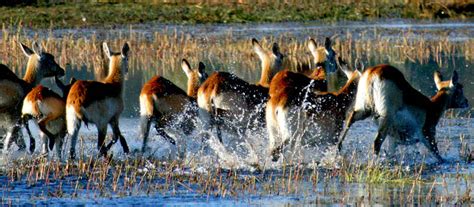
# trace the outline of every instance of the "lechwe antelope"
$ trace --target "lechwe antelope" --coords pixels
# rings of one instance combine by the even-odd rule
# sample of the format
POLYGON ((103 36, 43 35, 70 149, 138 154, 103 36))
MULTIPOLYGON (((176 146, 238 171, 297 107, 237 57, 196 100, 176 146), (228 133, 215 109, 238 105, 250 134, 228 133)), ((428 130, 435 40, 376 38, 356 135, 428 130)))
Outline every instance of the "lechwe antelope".
POLYGON ((269 135, 269 149, 274 161, 277 161, 284 146, 289 143, 303 142, 308 145, 323 144, 336 144, 339 133, 342 129, 344 119, 347 110, 352 103, 355 95, 360 74, 359 70, 349 70, 347 64, 339 58, 339 68, 344 72, 348 79, 345 85, 336 92, 318 92, 318 88, 324 87, 325 81, 323 76, 318 79, 311 79, 301 74, 289 72, 282 72, 276 75, 272 81, 270 87, 270 98, 266 107, 266 118, 267 128, 269 135))
POLYGON ((125 153, 129 153, 129 149, 125 139, 122 135, 119 128, 119 119, 120 115, 123 110, 123 99, 122 95, 124 76, 128 71, 128 63, 129 45, 125 43, 120 53, 111 52, 105 42, 103 45, 104 51, 109 60, 108 76, 101 82, 95 81, 86 81, 78 80, 72 86, 68 95, 66 103, 66 116, 68 133, 71 138, 71 145, 70 154, 71 158, 75 158, 75 147, 79 130, 83 120, 86 124, 91 123, 95 124, 98 130, 98 142, 97 147, 101 155, 105 155, 110 147, 119 140, 125 153), (113 131, 113 139, 109 144, 104 145, 108 125, 109 123, 113 131))
MULTIPOLYGON (((40 136, 42 140, 42 153, 48 153, 48 145, 50 150, 52 150, 55 144, 57 155, 60 159, 63 142, 63 139, 66 134, 65 108, 66 98, 70 88, 76 80, 73 77, 70 84, 65 85, 55 76, 55 82, 62 92, 62 97, 53 91, 41 85, 39 85, 34 88, 28 93, 23 101, 22 114, 24 121, 27 121, 32 118, 37 122, 40 130, 40 136)), ((30 139, 30 142, 34 142, 34 139, 30 139)))
POLYGON ((336 54, 332 47, 332 42, 329 37, 326 37, 325 40, 324 47, 318 47, 316 42, 314 39, 310 38, 308 43, 308 47, 314 59, 313 61, 316 67, 316 68, 320 67, 324 68, 324 71, 329 74, 336 72, 337 68, 336 58, 336 54))
POLYGON ((44 51, 42 47, 36 43, 33 43, 33 49, 31 49, 21 43, 19 45, 23 52, 28 58, 26 72, 23 79, 18 78, 7 66, 0 64, 0 136, 6 136, 4 142, 3 152, 6 153, 12 141, 15 141, 19 148, 22 149, 26 148, 25 143, 21 136, 21 125, 20 121, 23 99, 30 90, 44 78, 55 76, 64 76, 64 71, 56 62, 53 55, 44 51))
POLYGON ((197 111, 196 96, 200 84, 206 80, 207 76, 205 72, 205 65, 200 61, 197 69, 191 69, 190 65, 186 59, 182 59, 181 66, 188 79, 187 86, 187 93, 170 81, 158 75, 151 78, 143 87, 140 94, 140 136, 143 141, 142 152, 146 150, 147 141, 150 127, 153 121, 158 134, 173 144, 175 144, 175 140, 164 131, 164 128, 170 124, 180 120, 178 116, 185 115, 189 117, 181 123, 178 123, 179 127, 185 134, 189 134, 193 128, 192 118, 196 117, 197 111))
POLYGON ((343 141, 350 126, 356 121, 372 116, 378 126, 378 131, 375 138, 374 145, 374 153, 378 154, 387 135, 390 135, 390 152, 394 153, 397 144, 402 144, 406 145, 415 143, 421 141, 435 155, 438 160, 442 162, 443 160, 439 153, 435 137, 436 126, 444 111, 448 108, 463 108, 468 107, 468 102, 463 93, 463 86, 458 80, 458 75, 455 70, 450 81, 442 81, 440 72, 434 72, 434 79, 438 92, 430 99, 419 92, 410 85, 399 70, 392 66, 388 65, 379 65, 365 70, 359 81, 354 108, 348 115, 344 128, 339 141, 338 148, 341 149, 343 141))
POLYGON ((225 72, 214 72, 201 86, 198 91, 197 98, 199 109, 199 116, 203 124, 204 129, 208 130, 215 126, 217 131, 217 138, 222 142, 220 127, 221 121, 216 121, 221 119, 232 120, 238 120, 235 126, 242 134, 250 120, 261 119, 265 110, 259 110, 266 102, 268 98, 268 87, 271 79, 283 66, 283 61, 284 55, 280 53, 279 46, 274 42, 272 51, 268 51, 262 48, 256 39, 252 39, 253 48, 261 60, 261 65, 262 71, 260 81, 256 84, 251 84, 245 81, 233 74, 225 72))

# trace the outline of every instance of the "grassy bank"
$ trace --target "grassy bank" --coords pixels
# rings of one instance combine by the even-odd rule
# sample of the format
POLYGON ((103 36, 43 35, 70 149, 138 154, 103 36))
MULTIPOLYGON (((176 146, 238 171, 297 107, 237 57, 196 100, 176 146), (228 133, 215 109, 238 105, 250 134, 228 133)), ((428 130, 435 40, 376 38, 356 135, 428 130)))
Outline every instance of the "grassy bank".
POLYGON ((189 24, 198 23, 234 23, 257 22, 306 21, 320 20, 325 21, 348 20, 358 20, 384 18, 402 18, 425 19, 441 18, 462 19, 474 17, 473 7, 474 3, 459 1, 454 3, 446 0, 430 1, 426 3, 413 2, 406 4, 402 0, 390 1, 331 1, 327 0, 311 1, 279 1, 275 2, 264 0, 257 3, 246 1, 239 2, 226 0, 222 3, 202 2, 182 3, 158 1, 135 3, 104 3, 84 2, 75 4, 53 1, 40 1, 31 3, 5 6, 0 8, 0 21, 9 25, 16 25, 21 24, 25 26, 35 28, 62 27, 95 26, 106 26, 122 24, 144 23, 154 21, 165 23, 189 24))

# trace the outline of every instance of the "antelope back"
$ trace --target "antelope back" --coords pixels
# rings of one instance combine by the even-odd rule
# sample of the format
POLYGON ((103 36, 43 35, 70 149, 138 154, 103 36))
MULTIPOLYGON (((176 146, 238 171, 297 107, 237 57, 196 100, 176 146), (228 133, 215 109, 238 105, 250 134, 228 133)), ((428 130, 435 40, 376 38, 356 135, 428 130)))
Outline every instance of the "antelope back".
POLYGON ((29 114, 35 117, 45 116, 49 116, 51 114, 63 114, 65 102, 63 98, 50 89, 45 87, 41 85, 38 85, 29 92, 24 99, 22 109, 22 114, 29 114))
POLYGON ((320 92, 327 91, 327 81, 324 79, 312 79, 302 74, 293 72, 285 70, 276 74, 274 78, 272 79, 269 90, 269 93, 272 98, 285 94, 296 97, 303 89, 307 88, 311 91, 316 92, 320 92))

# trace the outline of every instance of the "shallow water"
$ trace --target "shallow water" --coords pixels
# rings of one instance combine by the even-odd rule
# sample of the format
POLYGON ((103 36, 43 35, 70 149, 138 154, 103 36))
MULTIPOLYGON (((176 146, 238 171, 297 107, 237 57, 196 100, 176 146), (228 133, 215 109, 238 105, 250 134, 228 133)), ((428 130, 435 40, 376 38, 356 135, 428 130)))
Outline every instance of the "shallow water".
MULTIPOLYGON (((443 204, 454 205, 459 203, 465 195, 471 196, 469 202, 473 202, 474 163, 466 161, 466 155, 461 153, 462 149, 474 150, 474 120, 471 116, 472 106, 468 110, 448 112, 456 118, 445 118, 440 121, 437 130, 437 139, 442 157, 448 162, 438 165, 425 147, 420 144, 408 147, 400 146, 396 155, 382 155, 374 160, 382 165, 404 166, 407 172, 413 172, 422 163, 428 164, 420 177, 425 182, 409 183, 383 183, 347 182, 340 176, 329 176, 340 168, 341 156, 351 160, 356 164, 363 164, 375 159, 371 155, 372 142, 376 132, 376 126, 369 120, 357 122, 350 130, 341 155, 335 153, 334 149, 300 148, 293 154, 286 153, 285 157, 295 156, 285 161, 271 162, 265 150, 267 143, 265 129, 247 130, 245 135, 225 134, 224 144, 220 144, 214 137, 204 143, 200 138, 199 120, 197 130, 187 137, 172 126, 167 129, 183 148, 178 149, 161 138, 152 129, 146 157, 150 159, 171 160, 176 159, 179 151, 185 153, 184 161, 190 163, 182 173, 201 173, 206 175, 210 169, 236 169, 241 173, 236 182, 243 182, 247 179, 259 178, 255 192, 242 191, 228 196, 211 194, 199 193, 200 187, 192 185, 188 188, 183 185, 176 185, 167 190, 147 192, 145 187, 136 186, 126 194, 114 192, 110 190, 84 189, 75 190, 77 182, 82 186, 88 185, 88 180, 75 177, 66 177, 48 182, 43 179, 31 185, 24 176, 13 181, 7 174, 10 160, 33 159, 39 154, 32 156, 22 152, 13 152, 1 158, 3 169, 0 174, 1 204, 67 205, 159 205, 163 204, 196 206, 255 205, 286 206, 290 204, 301 204, 400 205, 410 204, 431 205, 443 204), (302 178, 291 185, 291 193, 281 189, 272 191, 267 189, 282 178, 282 172, 286 165, 304 166, 302 178), (322 175, 315 184, 310 180, 316 171, 322 175), (432 196, 426 202, 427 194, 432 196)), ((354 38, 372 38, 379 35, 395 40, 410 32, 409 38, 437 39, 449 33, 449 41, 461 42, 471 40, 474 35, 474 25, 473 21, 457 22, 430 22, 402 20, 388 20, 380 22, 341 22, 336 24, 304 23, 288 23, 245 25, 204 25, 190 26, 149 24, 130 27, 102 28, 90 28, 51 31, 55 37, 69 36, 73 33, 75 37, 89 37, 94 34, 100 39, 109 39, 130 35, 130 32, 152 38, 155 31, 188 33, 197 38, 207 39, 212 38, 218 39, 230 35, 236 39, 247 39, 253 37, 274 36, 289 37, 304 40, 309 36, 320 38, 336 34, 343 39, 349 34, 354 38)), ((466 97, 474 104, 474 74, 473 61, 466 59, 462 53, 448 57, 442 68, 434 61, 423 63, 409 61, 393 62, 389 57, 382 63, 389 63, 399 67, 411 84, 426 95, 433 95, 436 90, 431 76, 435 70, 441 69, 446 74, 458 69, 466 97)), ((131 155, 124 156, 118 143, 112 149, 115 160, 132 159, 142 156, 138 153, 142 143, 138 136, 138 94, 140 87, 151 75, 138 70, 128 76, 125 93, 126 110, 120 124, 124 135, 132 149, 131 155)), ((94 126, 87 127, 83 126, 80 134, 81 138, 77 147, 83 156, 97 155, 94 126)), ((75 70, 67 75, 88 78, 94 76, 85 70, 75 70)), ((247 80, 255 80, 243 71, 229 69, 247 80)), ((156 178, 147 184, 164 185, 164 178, 156 178)), ((379 59, 369 58, 365 65, 373 65, 381 63, 379 59)), ((48 36, 50 31, 36 31, 40 36, 48 36)), ((63 154, 67 154, 70 143, 66 142, 63 154)), ((224 178, 228 183, 234 178, 224 178)), ((27 36, 32 31, 24 30, 27 36)), ((37 141, 37 150, 41 144, 37 141)), ((112 173, 107 179, 112 179, 112 173)), ((185 85, 180 81, 179 86, 185 85)))
MULTIPOLYGON (((225 148, 215 143, 210 145, 212 150, 202 150, 202 142, 193 136, 186 137, 177 135, 179 143, 187 142, 186 162, 193 163, 187 168, 176 171, 176 173, 193 174, 197 173, 208 174, 209 170, 222 168, 238 170, 238 180, 244 182, 248 179, 258 178, 259 181, 252 192, 243 191, 230 195, 214 194, 216 189, 209 194, 198 193, 201 187, 187 183, 173 185, 167 190, 147 192, 147 185, 165 185, 165 178, 156 178, 141 187, 136 186, 126 193, 100 189, 97 184, 89 183, 87 178, 65 177, 59 179, 39 180, 32 185, 24 178, 13 182, 5 175, 0 176, 1 186, 3 193, 3 203, 19 204, 58 205, 70 204, 85 205, 128 205, 141 204, 152 205, 161 204, 184 205, 272 205, 283 206, 287 204, 341 204, 398 205, 406 203, 433 205, 441 203, 454 204, 466 195, 473 197, 472 185, 474 177, 474 165, 465 161, 465 156, 460 154, 461 145, 474 149, 474 119, 442 119, 437 130, 438 144, 442 156, 448 162, 438 165, 425 147, 419 144, 410 147, 400 146, 395 156, 381 156, 378 162, 403 167, 406 171, 415 173, 421 163, 427 164, 418 183, 372 183, 346 182, 339 176, 331 176, 339 167, 331 153, 322 154, 315 149, 305 149, 297 159, 303 170, 301 179, 294 181, 292 191, 288 192, 284 189, 268 190, 268 188, 285 179, 282 175, 282 162, 274 163, 266 158, 263 148, 249 149, 244 153, 224 149, 236 147, 236 143, 224 142, 225 148), (256 171, 248 154, 255 154, 260 158, 259 163, 265 171, 256 171), (317 183, 311 181, 316 171, 320 177, 317 183), (84 189, 75 190, 78 182, 84 189), (58 197, 59 185, 62 193, 58 197), (432 195, 427 201, 426 195, 432 195), (89 185, 94 187, 84 188, 89 185), (318 167, 313 163, 319 163, 318 167)), ((374 159, 370 156, 371 144, 376 131, 375 125, 369 120, 354 123, 345 142, 342 157, 353 157, 352 162, 362 164, 374 159)), ((175 159, 177 148, 162 138, 152 135, 149 144, 148 154, 144 155, 150 159, 175 159)), ((133 153, 126 158, 131 159, 141 156, 137 151, 141 146, 141 142, 138 138, 137 119, 123 118, 120 125, 133 153)), ((81 138, 77 147, 82 150, 80 154, 86 158, 97 153, 95 146, 95 127, 81 129, 81 138)), ((13 152, 2 159, 31 159, 31 156, 20 152, 13 152)), ((118 142, 112 149, 115 159, 126 159, 118 142)), ((248 136, 247 142, 255 143, 264 139, 263 135, 256 136, 253 134, 248 136)), ((224 183, 230 183, 234 178, 224 177, 224 183)), ((226 134, 225 141, 236 138, 226 134)), ((66 141, 66 153, 70 146, 66 141)), ((155 169, 146 167, 141 170, 155 169)), ((33 126, 33 132, 38 130, 33 126)), ((113 177, 112 171, 109 180, 113 177)))

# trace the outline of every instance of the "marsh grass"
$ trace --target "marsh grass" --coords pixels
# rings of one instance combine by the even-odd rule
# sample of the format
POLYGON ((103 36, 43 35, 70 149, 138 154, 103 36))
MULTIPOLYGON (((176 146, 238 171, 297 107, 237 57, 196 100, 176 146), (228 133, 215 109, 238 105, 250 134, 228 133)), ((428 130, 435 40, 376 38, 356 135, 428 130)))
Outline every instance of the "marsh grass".
MULTIPOLYGON (((24 183, 29 188, 43 187, 46 195, 41 199, 56 198, 117 198, 131 196, 177 196, 190 194, 199 198, 239 199, 251 196, 255 197, 276 196, 294 196, 307 203, 326 203, 331 202, 351 204, 359 202, 366 203, 377 203, 389 201, 396 203, 428 204, 439 203, 467 203, 472 201, 471 194, 473 176, 459 171, 453 174, 442 175, 434 178, 423 176, 424 172, 428 167, 422 164, 409 170, 401 166, 386 167, 371 160, 367 163, 362 164, 346 163, 339 169, 309 168, 303 165, 287 165, 278 171, 271 170, 259 173, 237 170, 217 168, 195 169, 185 166, 183 162, 174 160, 165 161, 161 160, 130 157, 122 160, 88 157, 83 157, 73 162, 52 160, 46 158, 19 160, 13 161, 5 171, 8 181, 2 184, 7 195, 9 189, 19 183, 24 183), (398 186, 397 191, 391 191, 389 187, 381 192, 377 192, 377 186, 398 186), (449 192, 452 186, 462 184, 467 187, 463 189, 454 187, 457 192, 449 192), (361 185, 362 188, 353 192, 352 185, 361 185), (361 197, 355 196, 362 191, 366 195, 361 197), (334 200, 323 200, 329 197, 334 200)), ((2 202, 8 200, 2 197, 2 202)))
MULTIPOLYGON (((123 42, 129 42, 132 48, 129 73, 125 91, 125 116, 136 116, 138 108, 138 94, 143 84, 154 75, 161 75, 169 79, 180 87, 185 89, 186 77, 179 66, 182 58, 188 59, 194 68, 199 61, 205 62, 207 73, 214 71, 229 71, 250 82, 256 82, 260 74, 260 66, 259 59, 253 51, 250 40, 235 37, 231 33, 221 36, 196 37, 190 33, 180 32, 176 30, 166 30, 153 33, 152 37, 147 36, 143 33, 135 32, 132 26, 125 32, 98 36, 94 34, 88 37, 77 37, 72 34, 59 37, 54 36, 52 30, 48 36, 33 35, 30 39, 31 33, 24 31, 23 27, 19 27, 14 30, 7 28, 4 24, 1 36, 0 49, 0 62, 6 65, 21 76, 26 66, 26 59, 18 46, 18 41, 30 45, 34 40, 40 41, 47 51, 56 56, 56 60, 66 68, 66 81, 72 76, 81 79, 102 79, 106 73, 107 60, 105 60, 101 47, 103 41, 108 42, 116 51, 123 42)), ((474 57, 474 40, 470 39, 463 41, 451 41, 448 33, 440 35, 440 39, 430 39, 410 31, 404 32, 402 38, 388 38, 374 30, 361 32, 359 38, 354 38, 352 33, 343 33, 334 37, 334 47, 338 54, 354 65, 356 59, 361 60, 367 66, 383 63, 389 63, 399 67, 414 86, 431 95, 434 88, 432 81, 416 81, 421 74, 431 77, 433 69, 462 68, 471 64, 474 57), (421 67, 411 71, 410 67, 421 67), (425 84, 431 85, 428 89, 425 84)), ((307 48, 305 39, 298 38, 291 34, 286 33, 276 36, 265 36, 260 41, 263 47, 270 49, 274 41, 280 45, 281 50, 286 56, 286 69, 297 70, 304 65, 311 65, 312 58, 307 48)), ((330 88, 335 90, 346 81, 342 78, 339 82, 333 84, 330 88)), ((321 46, 324 37, 315 37, 321 46)), ((472 85, 466 85, 469 94, 472 89, 472 85)))
POLYGON ((264 22, 307 21, 320 20, 324 21, 373 19, 384 18, 406 18, 423 19, 444 18, 463 19, 472 17, 472 2, 464 1, 439 0, 423 1, 412 1, 408 3, 402 0, 386 1, 363 0, 359 1, 330 1, 326 0, 310 1, 299 0, 285 1, 271 1, 267 0, 251 1, 244 0, 234 1, 227 0, 223 1, 209 1, 205 0, 189 1, 133 1, 139 3, 132 3, 128 1, 76 1, 72 3, 66 1, 51 0, 47 1, 36 1, 36 3, 26 3, 13 7, 0 7, 0 21, 12 25, 22 24, 28 27, 37 28, 47 28, 51 26, 62 27, 81 27, 152 22, 189 24, 200 23, 231 23, 264 22))
MULTIPOLYGON (((259 62, 251 47, 250 40, 237 40, 230 34, 223 37, 212 37, 201 38, 192 36, 192 34, 174 31, 155 32, 151 39, 138 32, 131 27, 127 35, 119 34, 115 37, 107 38, 93 36, 89 37, 76 37, 72 35, 56 38, 51 35, 47 37, 40 37, 36 35, 32 38, 28 38, 22 27, 12 30, 3 25, 2 34, 0 60, 11 67, 17 72, 21 73, 26 64, 17 42, 23 42, 29 45, 34 41, 40 41, 50 53, 54 54, 62 65, 68 65, 76 69, 82 67, 88 70, 103 70, 105 61, 100 44, 104 41, 117 48, 125 41, 129 42, 133 47, 130 69, 134 71, 142 71, 146 74, 169 73, 180 70, 179 63, 181 58, 186 57, 194 62, 201 61, 207 62, 211 70, 227 70, 245 74, 243 78, 250 78, 257 79, 259 75, 259 62)), ((334 46, 339 55, 353 63, 357 57, 370 64, 388 60, 395 63, 416 62, 422 64, 432 61, 440 67, 444 67, 450 61, 454 61, 453 57, 461 56, 468 61, 473 61, 474 55, 474 41, 470 39, 458 42, 450 40, 447 33, 442 39, 426 39, 422 36, 417 38, 412 32, 408 31, 400 38, 387 38, 377 34, 368 34, 366 30, 360 37, 354 40, 351 33, 336 36, 334 46)), ((279 44, 282 50, 287 57, 287 68, 295 70, 298 64, 309 63, 312 58, 306 46, 306 40, 299 40, 290 34, 285 34, 275 37, 265 37, 260 41, 263 47, 268 48, 275 42, 279 44)), ((318 39, 321 46, 323 39, 318 39)))

